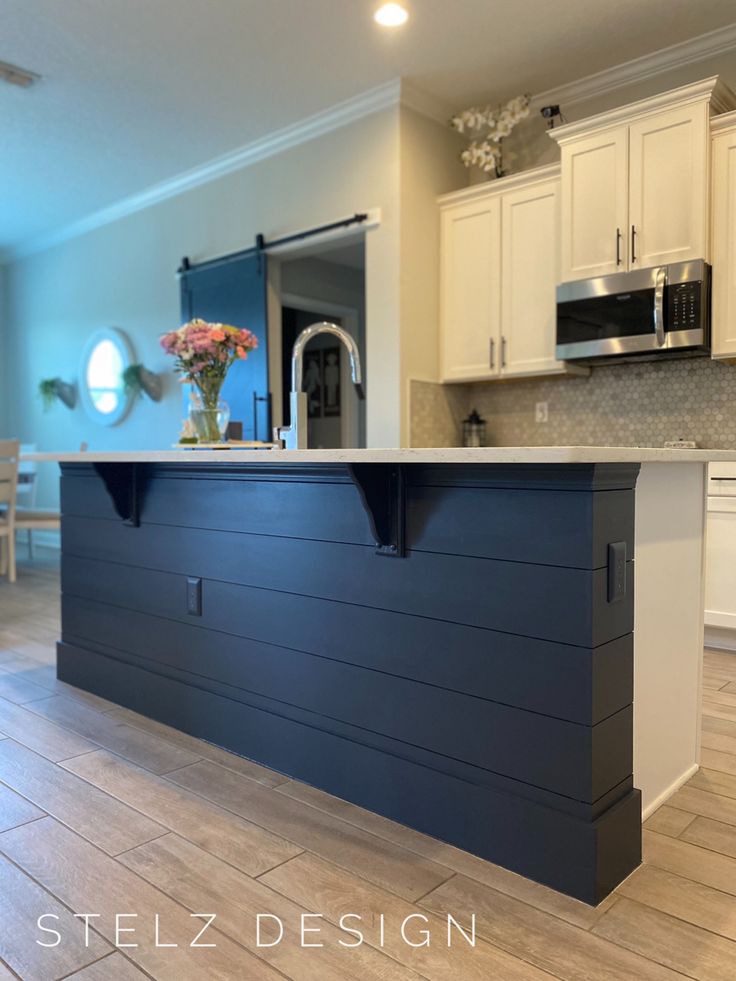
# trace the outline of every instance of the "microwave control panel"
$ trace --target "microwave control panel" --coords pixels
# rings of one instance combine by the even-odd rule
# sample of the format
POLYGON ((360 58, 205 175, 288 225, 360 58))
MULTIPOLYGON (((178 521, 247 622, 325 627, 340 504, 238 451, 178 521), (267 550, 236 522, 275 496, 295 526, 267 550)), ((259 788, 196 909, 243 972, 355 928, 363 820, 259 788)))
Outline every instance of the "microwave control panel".
POLYGON ((668 286, 667 291, 667 329, 674 331, 695 329, 700 326, 702 285, 700 282, 687 282, 668 286))

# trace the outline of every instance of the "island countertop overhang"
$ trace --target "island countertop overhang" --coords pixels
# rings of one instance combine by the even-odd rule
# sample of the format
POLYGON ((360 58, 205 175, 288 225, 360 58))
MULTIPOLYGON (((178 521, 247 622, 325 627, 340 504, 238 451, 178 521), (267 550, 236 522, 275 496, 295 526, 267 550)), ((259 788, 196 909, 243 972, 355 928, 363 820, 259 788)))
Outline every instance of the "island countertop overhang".
POLYGON ((196 450, 190 449, 115 451, 41 452, 24 455, 24 459, 42 462, 75 463, 158 463, 198 465, 216 463, 245 464, 341 464, 364 463, 401 464, 537 464, 660 463, 736 463, 736 450, 613 446, 523 446, 519 447, 448 448, 309 449, 305 450, 196 450))

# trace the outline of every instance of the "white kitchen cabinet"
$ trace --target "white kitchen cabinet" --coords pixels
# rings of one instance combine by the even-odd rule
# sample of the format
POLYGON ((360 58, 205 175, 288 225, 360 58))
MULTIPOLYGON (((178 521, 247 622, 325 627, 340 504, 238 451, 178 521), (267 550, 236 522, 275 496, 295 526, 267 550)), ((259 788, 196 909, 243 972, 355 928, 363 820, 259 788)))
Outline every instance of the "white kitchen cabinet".
POLYGON ((504 377, 565 373, 571 369, 555 359, 556 296, 555 289, 559 274, 559 166, 551 166, 472 187, 441 198, 441 377, 444 382, 491 380, 504 377))
POLYGON ((714 645, 736 649, 736 464, 710 463, 709 468, 707 521, 705 603, 706 641, 714 645))
POLYGON ((714 358, 736 358, 736 112, 721 116, 713 125, 712 160, 713 169, 712 180, 712 352, 714 358))
POLYGON ((556 286, 559 274, 558 249, 554 246, 558 239, 559 217, 559 179, 555 177, 502 195, 501 322, 501 375, 551 374, 565 368, 555 357, 556 309, 556 286))
POLYGON ((441 360, 443 381, 480 380, 497 375, 500 359, 500 249, 501 201, 498 195, 487 195, 444 209, 441 214, 441 360))
POLYGON ((562 282, 699 258, 709 259, 709 122, 711 113, 733 107, 733 94, 714 77, 553 130, 549 133, 561 146, 562 208, 561 217, 562 265, 562 282))
POLYGON ((567 281, 605 275, 619 271, 627 261, 628 185, 628 127, 621 126, 562 146, 561 178, 562 218, 561 224, 562 280, 567 281))
POLYGON ((707 103, 702 102, 645 117, 632 124, 629 130, 629 222, 630 228, 629 267, 645 267, 708 257, 707 226, 708 208, 709 108, 707 103))

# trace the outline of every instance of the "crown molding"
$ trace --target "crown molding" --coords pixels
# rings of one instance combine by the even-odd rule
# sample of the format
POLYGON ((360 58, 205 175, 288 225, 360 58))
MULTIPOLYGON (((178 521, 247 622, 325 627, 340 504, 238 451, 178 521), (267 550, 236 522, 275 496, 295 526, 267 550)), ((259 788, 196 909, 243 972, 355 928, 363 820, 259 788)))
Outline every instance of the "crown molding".
POLYGON ((441 208, 445 208, 488 198, 490 196, 504 193, 560 177, 561 169, 560 162, 520 172, 504 177, 481 182, 440 196, 437 200, 441 208))
POLYGON ((724 113, 711 119, 710 126, 711 134, 716 135, 717 133, 736 128, 736 111, 733 111, 724 113))
POLYGON ((47 249, 111 223, 204 184, 290 149, 376 112, 399 105, 402 97, 401 79, 395 79, 252 142, 130 196, 80 219, 0 253, 0 262, 7 263, 47 249))
POLYGON ((548 131, 548 135, 556 142, 562 145, 581 136, 625 122, 628 123, 654 113, 660 112, 668 108, 696 103, 708 103, 718 112, 736 107, 736 97, 725 84, 721 82, 717 75, 688 85, 666 91, 655 96, 620 106, 608 111, 557 127, 548 131))
POLYGON ((537 108, 550 104, 570 105, 612 92, 671 70, 736 48, 736 23, 734 23, 602 71, 547 90, 532 97, 532 107, 537 108))

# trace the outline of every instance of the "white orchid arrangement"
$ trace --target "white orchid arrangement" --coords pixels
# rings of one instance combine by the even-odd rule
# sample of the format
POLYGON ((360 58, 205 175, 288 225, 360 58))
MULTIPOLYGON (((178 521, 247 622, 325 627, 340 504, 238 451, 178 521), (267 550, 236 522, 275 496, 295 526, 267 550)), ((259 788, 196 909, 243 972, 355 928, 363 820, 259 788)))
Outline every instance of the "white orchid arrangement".
POLYGON ((471 141, 467 149, 461 153, 461 160, 466 167, 477 166, 485 173, 493 173, 497 177, 504 177, 503 160, 503 142, 510 134, 518 123, 530 114, 530 96, 524 94, 513 98, 504 105, 495 107, 489 105, 484 108, 471 107, 453 117, 450 125, 459 133, 470 136, 471 141))

